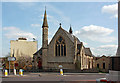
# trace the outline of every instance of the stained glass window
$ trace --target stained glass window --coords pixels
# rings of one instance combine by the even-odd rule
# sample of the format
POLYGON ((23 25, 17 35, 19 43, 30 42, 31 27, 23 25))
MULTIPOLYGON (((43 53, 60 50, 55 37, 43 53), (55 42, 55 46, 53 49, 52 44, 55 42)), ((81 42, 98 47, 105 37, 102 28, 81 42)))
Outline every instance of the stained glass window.
POLYGON ((60 36, 56 42, 55 48, 55 52, 56 56, 66 56, 66 49, 65 40, 60 36))

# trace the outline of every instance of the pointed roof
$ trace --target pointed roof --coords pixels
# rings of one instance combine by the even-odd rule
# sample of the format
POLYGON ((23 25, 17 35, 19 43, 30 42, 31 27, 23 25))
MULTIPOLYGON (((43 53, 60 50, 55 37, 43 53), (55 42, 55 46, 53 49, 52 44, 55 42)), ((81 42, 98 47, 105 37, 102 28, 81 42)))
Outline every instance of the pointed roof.
POLYGON ((90 48, 85 48, 85 54, 88 56, 93 56, 91 51, 90 48))
POLYGON ((46 8, 45 9, 45 10, 43 22, 42 29, 44 27, 48 27, 47 19, 46 8))
MULTIPOLYGON (((49 45, 52 41, 55 35, 56 35, 59 30, 62 30, 68 37, 72 42, 73 44, 74 42, 74 40, 75 36, 72 34, 71 34, 62 28, 61 23, 60 26, 56 33, 54 35, 52 39, 49 43, 49 45)), ((76 37, 77 38, 77 44, 81 44, 80 40, 76 37)))
POLYGON ((72 30, 71 24, 70 26, 69 32, 71 35, 73 31, 72 30))
POLYGON ((77 39, 77 44, 81 44, 81 43, 79 39, 75 36, 71 34, 65 30, 61 27, 61 28, 69 38, 74 44, 74 38, 76 37, 77 39))

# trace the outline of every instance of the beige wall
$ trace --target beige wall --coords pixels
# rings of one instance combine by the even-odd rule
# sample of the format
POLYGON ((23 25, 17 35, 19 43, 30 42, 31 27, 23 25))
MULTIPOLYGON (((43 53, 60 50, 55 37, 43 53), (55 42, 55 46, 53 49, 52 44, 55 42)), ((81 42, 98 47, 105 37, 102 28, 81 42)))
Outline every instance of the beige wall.
POLYGON ((99 68, 98 68, 100 71, 107 72, 109 71, 110 63, 110 57, 104 57, 106 56, 102 57, 95 61, 96 63, 96 67, 97 69, 97 64, 99 64, 99 68), (103 69, 103 63, 105 63, 105 69, 103 69))
POLYGON ((33 41, 21 40, 12 40, 10 41, 11 49, 10 47, 11 51, 11 57, 13 53, 13 49, 14 51, 14 55, 16 58, 17 60, 17 57, 25 56, 23 57, 28 56, 33 57, 33 55, 37 50, 37 41, 33 41))
POLYGON ((92 57, 85 55, 84 47, 83 46, 80 54, 82 55, 80 55, 81 57, 81 70, 86 69, 92 69, 93 67, 93 57, 92 57))

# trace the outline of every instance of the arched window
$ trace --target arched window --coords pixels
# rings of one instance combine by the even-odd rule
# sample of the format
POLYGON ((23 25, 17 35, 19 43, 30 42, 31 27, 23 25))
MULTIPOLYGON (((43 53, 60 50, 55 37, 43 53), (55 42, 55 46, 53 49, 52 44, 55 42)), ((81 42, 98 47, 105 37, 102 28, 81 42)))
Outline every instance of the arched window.
POLYGON ((61 36, 57 39, 59 40, 56 40, 55 47, 55 55, 58 56, 66 56, 66 46, 65 41, 61 36))

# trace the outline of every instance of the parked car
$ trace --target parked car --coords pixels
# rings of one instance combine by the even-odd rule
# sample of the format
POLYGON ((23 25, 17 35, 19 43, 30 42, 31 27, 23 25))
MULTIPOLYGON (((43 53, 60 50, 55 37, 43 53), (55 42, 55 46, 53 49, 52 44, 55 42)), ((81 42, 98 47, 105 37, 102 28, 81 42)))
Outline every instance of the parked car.
POLYGON ((96 79, 96 83, 107 83, 107 82, 106 78, 99 78, 101 79, 96 79))
POLYGON ((96 79, 96 83, 115 83, 117 82, 109 81, 105 78, 99 78, 101 79, 96 79))

